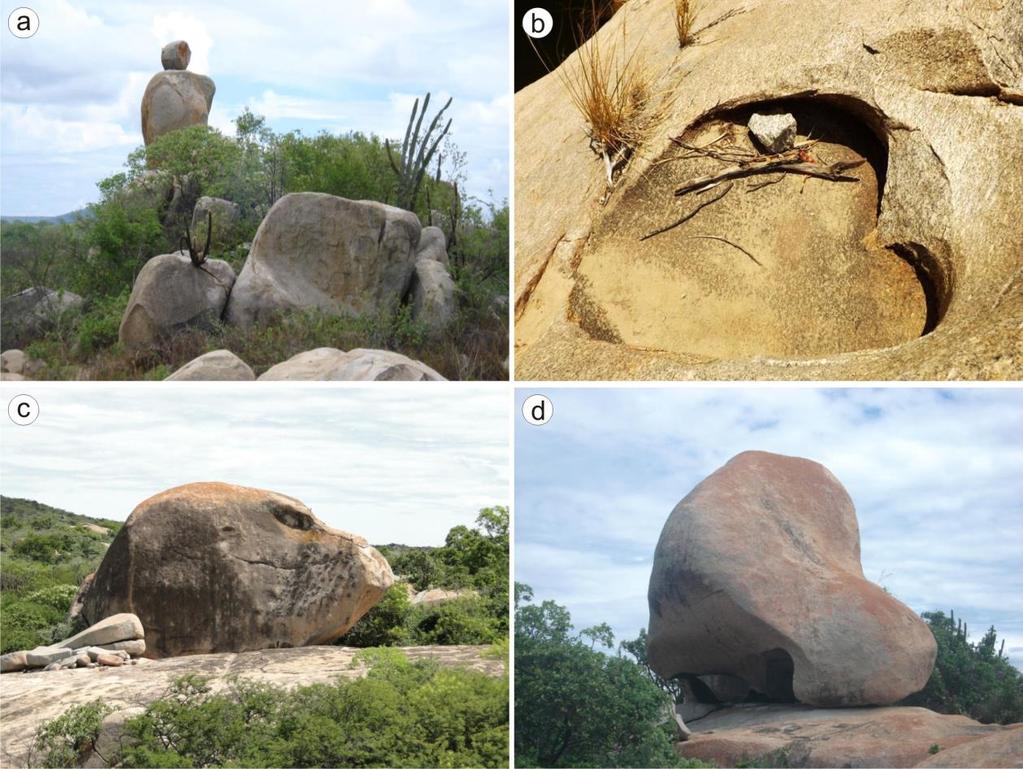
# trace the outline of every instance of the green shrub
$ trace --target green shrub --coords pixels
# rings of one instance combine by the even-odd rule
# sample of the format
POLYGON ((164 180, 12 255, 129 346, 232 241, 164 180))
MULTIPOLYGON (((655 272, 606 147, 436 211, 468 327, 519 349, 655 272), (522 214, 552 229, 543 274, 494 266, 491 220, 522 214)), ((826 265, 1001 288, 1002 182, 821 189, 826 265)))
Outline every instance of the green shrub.
POLYGON ((610 647, 614 640, 606 624, 574 636, 568 610, 549 600, 533 606, 532 591, 525 585, 516 585, 515 669, 516 765, 529 767, 592 766, 692 767, 706 764, 680 758, 674 749, 673 723, 668 717, 671 701, 635 662, 620 656, 615 657, 590 648, 598 640, 610 647))
POLYGON ((1010 663, 998 646, 995 628, 991 627, 977 643, 970 643, 965 625, 942 612, 924 612, 923 617, 934 635, 937 645, 937 656, 935 666, 925 689, 903 700, 902 704, 923 706, 941 713, 962 714, 984 723, 1013 723, 1023 720, 1023 674, 1010 663))
POLYGON ((378 603, 351 628, 337 643, 343 645, 361 647, 395 646, 408 645, 410 636, 407 624, 410 609, 410 605, 406 590, 402 583, 395 583, 378 603))
POLYGON ((88 357, 100 349, 114 345, 118 340, 119 327, 130 297, 131 289, 126 286, 119 294, 101 297, 88 312, 83 315, 79 323, 77 333, 77 355, 88 357))
POLYGON ((397 650, 373 650, 360 656, 360 661, 373 666, 363 678, 287 689, 241 681, 232 681, 224 692, 213 694, 204 680, 194 676, 176 681, 168 694, 147 706, 145 713, 125 722, 129 743, 120 760, 127 766, 386 766, 495 767, 508 765, 508 681, 468 669, 443 669, 429 662, 410 662, 397 650))
POLYGON ((71 707, 62 715, 41 725, 37 730, 34 742, 33 764, 44 767, 64 767, 77 766, 90 752, 98 736, 103 719, 112 709, 108 706, 96 700, 90 703, 71 707))

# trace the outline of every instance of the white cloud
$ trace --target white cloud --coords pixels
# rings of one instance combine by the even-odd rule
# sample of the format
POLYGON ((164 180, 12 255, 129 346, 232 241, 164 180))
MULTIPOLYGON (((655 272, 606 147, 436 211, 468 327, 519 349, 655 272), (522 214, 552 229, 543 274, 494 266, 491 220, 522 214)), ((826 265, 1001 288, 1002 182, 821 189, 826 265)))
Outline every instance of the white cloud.
MULTIPOLYGON (((397 387, 305 388, 290 382, 288 387, 261 387, 242 391, 236 387, 166 387, 156 390, 130 386, 33 387, 28 390, 40 403, 40 418, 31 426, 19 427, 5 419, 0 431, 4 446, 1 465, 4 495, 28 498, 74 512, 123 520, 139 502, 162 490, 194 481, 217 480, 283 492, 304 501, 327 524, 358 533, 377 543, 441 544, 451 526, 472 523, 480 507, 508 503, 508 450, 507 395, 499 388, 483 385, 458 385, 458 392, 397 387)), ((2 388, 6 400, 26 388, 5 383, 2 388)))

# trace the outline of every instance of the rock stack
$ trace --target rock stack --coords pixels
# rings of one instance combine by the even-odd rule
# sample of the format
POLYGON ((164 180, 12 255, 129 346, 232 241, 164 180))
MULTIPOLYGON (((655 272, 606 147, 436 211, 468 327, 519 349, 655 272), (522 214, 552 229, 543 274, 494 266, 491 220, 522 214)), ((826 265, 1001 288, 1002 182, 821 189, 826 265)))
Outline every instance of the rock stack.
POLYGON ((732 699, 753 689, 772 700, 832 707, 892 704, 924 687, 933 668, 937 646, 927 626, 915 613, 862 575, 858 526, 852 500, 837 479, 822 465, 805 459, 760 452, 744 452, 705 479, 676 506, 665 525, 657 545, 649 589, 650 624, 648 653, 651 666, 666 679, 682 674, 711 701, 732 699))
POLYGON ((143 137, 146 145, 151 144, 154 139, 171 131, 195 125, 206 125, 216 88, 211 78, 186 71, 192 53, 186 41, 169 42, 162 50, 161 57, 164 71, 154 75, 147 86, 142 100, 141 113, 143 137))
POLYGON ((37 669, 48 671, 84 667, 108 666, 115 667, 133 662, 133 658, 143 655, 146 649, 143 625, 136 615, 127 612, 109 616, 70 638, 52 645, 37 647, 31 650, 11 652, 0 657, 0 673, 16 672, 37 669))

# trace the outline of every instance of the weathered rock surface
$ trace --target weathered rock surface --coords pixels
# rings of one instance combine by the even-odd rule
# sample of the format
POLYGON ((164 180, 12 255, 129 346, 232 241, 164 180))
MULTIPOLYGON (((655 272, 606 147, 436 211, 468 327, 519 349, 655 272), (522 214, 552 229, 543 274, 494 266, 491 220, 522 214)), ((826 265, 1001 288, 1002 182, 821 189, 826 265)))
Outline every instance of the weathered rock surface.
POLYGON ((25 353, 18 349, 11 349, 3 352, 0 356, 0 372, 5 373, 9 373, 22 375, 26 359, 25 353))
POLYGON ((328 643, 340 637, 381 598, 394 579, 386 560, 361 537, 324 526, 300 501, 272 492, 219 483, 195 483, 168 490, 141 503, 131 514, 106 553, 82 601, 86 621, 120 612, 134 612, 146 629, 146 656, 156 658, 177 655, 328 643))
POLYGON ((749 120, 748 126, 750 131, 763 149, 771 153, 781 153, 792 148, 795 142, 797 134, 797 123, 794 117, 789 113, 775 114, 764 114, 754 113, 749 120))
POLYGON ((743 762, 750 762, 754 765, 778 765, 796 767, 905 767, 928 766, 970 767, 1017 767, 1023 764, 1023 723, 1008 727, 982 724, 963 716, 943 715, 919 707, 896 707, 841 709, 817 709, 803 706, 767 705, 741 705, 712 713, 688 725, 693 733, 687 741, 678 744, 678 750, 684 757, 700 759, 722 767, 733 767, 743 762), (934 744, 940 748, 936 754, 929 753, 934 744))
MULTIPOLYGON (((168 690, 174 680, 186 674, 196 674, 207 678, 214 691, 222 691, 230 677, 288 687, 318 683, 328 684, 340 677, 351 679, 363 677, 369 668, 352 664, 360 649, 335 646, 269 649, 244 653, 224 653, 141 661, 147 664, 113 668, 101 667, 69 670, 57 675, 22 674, 5 677, 0 695, 4 716, 0 723, 0 743, 3 747, 3 766, 27 766, 27 754, 36 729, 41 723, 59 715, 72 706, 86 703, 98 698, 118 711, 147 704, 168 690)), ((402 650, 410 660, 431 659, 444 666, 473 668, 495 676, 505 674, 503 662, 482 655, 487 646, 447 646, 443 647, 409 647, 402 650)))
POLYGON ((147 145, 159 137, 172 131, 196 125, 207 125, 209 113, 216 88, 213 80, 206 76, 180 70, 168 70, 155 74, 147 86, 143 96, 141 114, 143 138, 147 145))
POLYGON ((165 381, 255 381, 255 375, 252 369, 236 355, 228 350, 216 350, 200 356, 187 363, 167 377, 165 381))
POLYGON ((161 51, 161 62, 164 70, 183 70, 187 69, 191 55, 190 47, 186 41, 179 40, 166 44, 161 51))
POLYGON ((451 322, 456 311, 455 285, 444 263, 430 259, 418 259, 415 264, 415 269, 412 286, 412 316, 414 320, 424 323, 432 335, 441 334, 451 322))
POLYGON ((27 657, 27 651, 16 651, 3 654, 0 658, 0 673, 13 672, 23 670, 29 667, 27 657))
POLYGON ((805 459, 752 451, 739 454, 703 481, 677 505, 663 528, 655 554, 649 590, 650 623, 648 652, 652 667, 666 678, 681 674, 732 674, 773 699, 826 706, 890 704, 924 688, 936 657, 936 645, 929 628, 914 612, 865 578, 861 569, 858 526, 852 500, 836 478, 822 465, 805 459))
POLYGON ((418 218, 410 212, 373 201, 355 201, 320 193, 291 193, 278 200, 261 223, 227 308, 227 320, 244 326, 268 318, 283 310, 317 308, 327 313, 359 315, 397 306, 409 290, 421 228, 418 218))
POLYGON ((137 276, 119 331, 119 341, 127 347, 148 347, 185 326, 208 327, 220 319, 235 280, 234 272, 229 264, 220 260, 207 260, 200 268, 193 265, 187 253, 179 251, 154 257, 147 262, 137 276))
MULTIPOLYGON (((43 287, 33 287, 4 298, 0 304, 0 334, 7 345, 24 345, 51 329, 64 313, 79 309, 83 304, 83 298, 69 291, 57 291, 43 287)), ((27 372, 12 372, 25 375, 27 372)))
POLYGON ((193 240, 197 245, 205 244, 210 217, 212 217, 213 233, 211 241, 211 250, 236 245, 238 238, 238 227, 240 219, 240 209, 236 203, 222 198, 203 196, 198 199, 193 210, 191 229, 193 240))
POLYGON ((79 647, 98 646, 139 639, 144 639, 145 635, 144 627, 138 616, 132 613, 117 613, 112 615, 108 613, 89 627, 65 640, 54 645, 59 648, 79 649, 79 647))
MULTIPOLYGON (((516 94, 516 376, 539 379, 1019 379, 1023 374, 1023 267, 1023 229, 1017 225, 1023 194, 1015 169, 1023 163, 1023 106, 1023 6, 1019 3, 934 5, 926 0, 905 0, 897 12, 880 16, 870 0, 825 5, 811 0, 754 1, 700 36, 704 44, 678 49, 670 0, 626 4, 595 36, 603 51, 628 49, 654 100, 655 117, 642 145, 607 195, 604 162, 589 148, 586 126, 563 83, 579 77, 578 57, 516 94), (778 108, 796 115, 800 135, 823 139, 811 149, 822 162, 868 160, 852 172, 858 183, 836 183, 787 175, 763 189, 751 189, 769 177, 738 181, 730 193, 678 228, 640 242, 641 237, 682 217, 722 187, 699 196, 674 197, 678 184, 725 165, 709 157, 667 162, 682 153, 670 139, 680 135, 698 145, 725 134, 719 145, 749 149, 744 117, 778 108), (708 237, 722 237, 752 253, 759 265, 737 249, 708 237), (790 106, 805 108, 806 123, 790 106)), ((708 0, 697 15, 698 28, 736 9, 731 0, 708 0)))
POLYGON ((347 352, 333 348, 318 348, 297 355, 272 367, 259 377, 259 381, 305 380, 328 381, 444 381, 444 377, 424 364, 392 351, 357 349, 347 352))
POLYGON ((417 261, 425 259, 438 262, 449 268, 449 257, 447 251, 447 244, 444 232, 441 228, 434 226, 427 226, 422 229, 416 256, 417 261))

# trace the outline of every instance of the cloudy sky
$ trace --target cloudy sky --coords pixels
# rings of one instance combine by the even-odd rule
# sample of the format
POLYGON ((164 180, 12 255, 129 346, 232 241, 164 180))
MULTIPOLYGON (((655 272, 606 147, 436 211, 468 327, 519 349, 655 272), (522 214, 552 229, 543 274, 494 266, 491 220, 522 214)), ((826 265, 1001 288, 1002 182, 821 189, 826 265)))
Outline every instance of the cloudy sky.
MULTIPOLYGON (((120 169, 131 150, 142 144, 139 105, 148 80, 159 70, 161 46, 175 39, 187 39, 193 51, 189 70, 213 77, 217 87, 209 124, 233 136, 233 120, 247 105, 278 131, 300 129, 306 134, 358 130, 401 140, 414 98, 430 90, 432 108, 453 95, 451 137, 468 156, 468 193, 500 204, 508 195, 508 133, 511 100, 508 47, 508 4, 491 0, 362 0, 351 2, 297 0, 287 3, 252 0, 129 2, 125 0, 36 0, 28 4, 41 18, 37 35, 19 40, 3 28, 0 123, 2 171, 0 213, 7 215, 58 215, 97 200, 96 182, 120 169)), ((3 19, 25 2, 2 0, 3 19)))
MULTIPOLYGON (((858 511, 864 573, 917 611, 952 609, 968 623, 974 641, 992 624, 1007 638, 1006 649, 1016 666, 1023 667, 1023 409, 1023 389, 860 389, 762 388, 583 390, 545 391, 555 405, 554 417, 546 426, 529 426, 516 414, 516 499, 515 550, 516 580, 532 585, 537 600, 552 599, 569 607, 577 629, 608 621, 619 639, 633 638, 648 619, 646 596, 655 545, 670 511, 696 484, 740 451, 756 449, 806 457, 823 463, 844 483, 858 511)), ((517 404, 533 391, 518 391, 517 404)))
POLYGON ((373 543, 441 545, 451 526, 472 525, 480 508, 509 502, 508 412, 510 396, 504 388, 491 384, 436 388, 418 386, 304 387, 292 382, 285 387, 179 386, 44 386, 6 383, 0 388, 6 405, 15 394, 27 392, 38 400, 40 417, 30 426, 17 426, 4 417, 0 431, 3 447, 0 469, 3 495, 32 499, 76 513, 124 520, 136 505, 153 494, 192 481, 222 481, 271 490, 299 498, 326 524, 362 535, 373 543))

